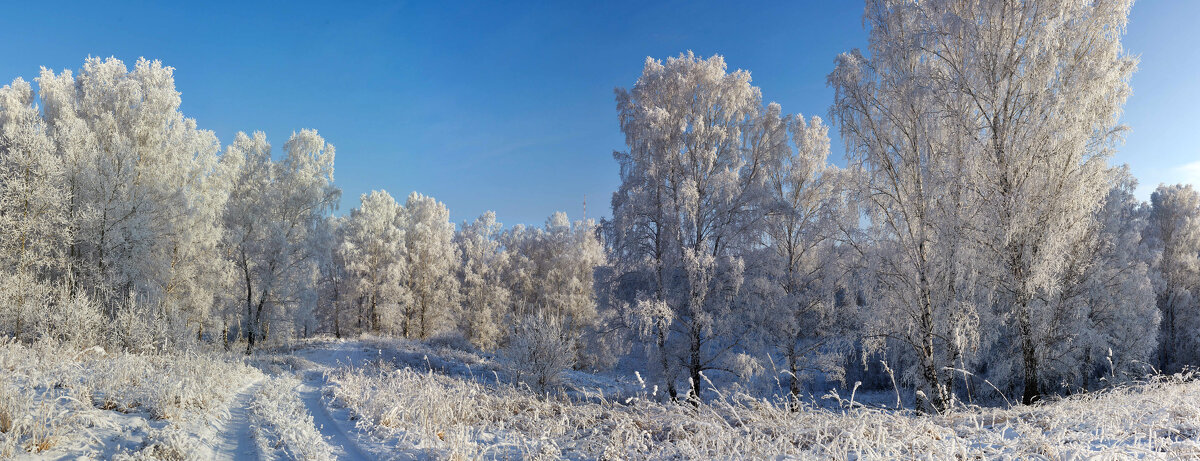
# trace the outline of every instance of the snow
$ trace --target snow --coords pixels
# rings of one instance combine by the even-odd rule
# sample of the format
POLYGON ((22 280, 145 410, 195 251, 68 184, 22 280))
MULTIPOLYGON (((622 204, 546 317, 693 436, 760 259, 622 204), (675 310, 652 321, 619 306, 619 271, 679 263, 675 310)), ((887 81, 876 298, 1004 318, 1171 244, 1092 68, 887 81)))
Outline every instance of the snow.
POLYGON ((313 421, 323 438, 328 441, 334 448, 333 454, 339 459, 346 460, 368 460, 374 458, 365 454, 360 446, 359 437, 354 430, 345 427, 349 421, 349 417, 346 411, 333 411, 326 404, 322 391, 328 384, 322 371, 310 370, 304 373, 305 381, 299 389, 304 406, 313 417, 313 421))
POLYGON ((0 343, 0 386, 7 390, 0 399, 0 414, 14 413, 21 429, 0 433, 0 453, 20 459, 350 459, 539 458, 547 459, 780 458, 886 459, 919 457, 1084 458, 1092 456, 1153 459, 1200 455, 1200 381, 1185 373, 1097 393, 1081 394, 1035 406, 988 408, 961 405, 942 415, 927 416, 890 408, 895 396, 880 392, 859 392, 789 407, 724 385, 708 390, 715 397, 699 405, 660 402, 634 379, 610 373, 566 372, 562 386, 539 393, 515 379, 505 358, 412 341, 367 337, 353 340, 314 339, 250 356, 215 353, 161 354, 80 354, 59 345, 0 343), (46 441, 43 452, 28 451, 46 441))
POLYGON ((229 415, 225 420, 220 432, 220 437, 215 447, 215 459, 226 460, 250 460, 257 459, 258 453, 251 428, 249 405, 256 391, 261 385, 261 381, 257 381, 242 389, 235 400, 230 404, 229 415))

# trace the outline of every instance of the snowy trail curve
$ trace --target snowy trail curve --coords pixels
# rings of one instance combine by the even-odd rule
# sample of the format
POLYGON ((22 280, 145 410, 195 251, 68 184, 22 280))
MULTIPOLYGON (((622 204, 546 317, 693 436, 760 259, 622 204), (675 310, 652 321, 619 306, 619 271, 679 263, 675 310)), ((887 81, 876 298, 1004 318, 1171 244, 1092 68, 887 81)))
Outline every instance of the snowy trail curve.
POLYGON ((255 393, 261 385, 262 381, 258 380, 243 388, 230 404, 229 415, 220 434, 220 441, 214 448, 214 459, 225 460, 246 461, 259 459, 259 453, 250 426, 250 404, 255 393))
POLYGON ((322 398, 322 390, 326 383, 323 373, 317 370, 310 370, 303 373, 303 383, 298 390, 305 407, 313 419, 314 424, 328 443, 334 447, 336 457, 341 460, 359 460, 368 461, 376 458, 367 455, 362 451, 355 438, 346 432, 339 421, 331 415, 322 398))

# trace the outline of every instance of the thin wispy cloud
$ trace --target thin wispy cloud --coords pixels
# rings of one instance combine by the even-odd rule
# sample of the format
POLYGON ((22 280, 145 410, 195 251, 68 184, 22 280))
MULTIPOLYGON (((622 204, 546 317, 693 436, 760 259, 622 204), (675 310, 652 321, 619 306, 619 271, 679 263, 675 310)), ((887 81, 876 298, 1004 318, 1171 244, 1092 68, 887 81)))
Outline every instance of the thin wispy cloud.
POLYGON ((1157 169, 1151 169, 1138 174, 1138 184, 1135 194, 1140 200, 1149 200, 1150 194, 1161 185, 1189 184, 1200 187, 1200 160, 1157 169))
POLYGON ((1178 183, 1191 184, 1195 186, 1200 186, 1200 161, 1196 161, 1184 164, 1177 167, 1173 170, 1172 175, 1173 182, 1178 183))

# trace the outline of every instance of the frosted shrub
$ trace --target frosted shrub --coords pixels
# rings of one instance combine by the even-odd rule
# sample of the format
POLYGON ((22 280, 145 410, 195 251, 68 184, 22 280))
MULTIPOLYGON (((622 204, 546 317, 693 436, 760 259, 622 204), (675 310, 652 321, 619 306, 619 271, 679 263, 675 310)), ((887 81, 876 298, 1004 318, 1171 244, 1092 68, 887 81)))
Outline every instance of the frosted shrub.
POLYGON ((45 285, 34 280, 30 277, 17 275, 0 276, 0 325, 0 332, 23 341, 29 341, 35 338, 38 328, 39 318, 51 299, 51 290, 45 285))
POLYGON ((72 344, 78 348, 84 348, 99 345, 103 339, 106 319, 98 304, 92 301, 88 296, 81 292, 71 295, 66 286, 62 286, 57 289, 55 302, 49 303, 45 308, 46 314, 40 319, 39 330, 43 338, 52 338, 61 342, 72 344))
POLYGON ((157 350, 159 345, 155 343, 157 335, 154 331, 153 315, 148 316, 146 312, 139 311, 137 304, 132 298, 127 304, 118 307, 115 318, 111 324, 109 338, 114 349, 121 349, 133 352, 149 352, 157 350))
POLYGON ((462 334, 458 332, 448 332, 438 334, 430 338, 426 343, 431 347, 438 349, 447 349, 466 352, 472 352, 476 350, 469 340, 462 334))
POLYGON ((184 349, 195 336, 195 330, 189 326, 183 312, 169 306, 144 304, 131 297, 128 302, 117 307, 115 319, 111 322, 108 335, 111 348, 138 353, 159 352, 184 349))
POLYGON ((528 316, 518 322, 504 350, 504 355, 512 362, 513 372, 518 379, 540 390, 559 384, 563 371, 574 365, 576 354, 573 347, 573 342, 567 337, 567 333, 558 320, 544 316, 528 316))

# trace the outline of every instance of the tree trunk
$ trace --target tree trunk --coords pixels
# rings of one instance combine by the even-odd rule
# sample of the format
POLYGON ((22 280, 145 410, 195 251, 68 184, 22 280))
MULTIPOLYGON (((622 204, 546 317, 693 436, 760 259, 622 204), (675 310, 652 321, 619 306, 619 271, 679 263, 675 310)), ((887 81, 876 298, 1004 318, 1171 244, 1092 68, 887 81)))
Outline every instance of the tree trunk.
POLYGON ((420 339, 424 340, 427 336, 427 304, 423 298, 420 304, 420 324, 421 330, 419 336, 420 339))
POLYGON ((691 381, 691 392, 694 399, 693 403, 699 406, 701 387, 701 380, 700 343, 699 332, 695 332, 693 336, 690 350, 689 365, 689 369, 691 381))
POLYGON ((919 319, 920 325, 920 344, 919 349, 921 357, 922 375, 932 395, 928 396, 935 412, 940 413, 947 409, 947 404, 939 376, 936 360, 933 302, 927 272, 925 253, 926 244, 921 244, 920 249, 920 276, 919 274, 921 311, 919 319))
POLYGON ((1082 381, 1082 387, 1084 392, 1088 392, 1090 389, 1090 382, 1091 374, 1094 369, 1091 358, 1091 347, 1085 347, 1083 355, 1084 358, 1081 371, 1082 381))
POLYGON ((244 330, 247 340, 247 344, 246 355, 250 355, 252 351, 254 342, 253 296, 253 287, 249 268, 243 252, 242 259, 243 257, 242 265, 244 278, 246 289, 246 318, 244 330))
POLYGON ((1038 365, 1035 348, 1032 336, 1032 326, 1028 314, 1027 307, 1020 307, 1022 309, 1019 320, 1019 325, 1021 336, 1021 343, 1024 371, 1024 390, 1022 399, 1022 403, 1028 405, 1033 403, 1039 399, 1040 393, 1038 375, 1038 365))
POLYGON ((335 338, 339 339, 341 338, 340 323, 340 316, 339 307, 335 297, 334 306, 334 320, 335 338))
POLYGON ((371 311, 370 317, 371 329, 374 333, 378 334, 380 331, 380 320, 378 312, 377 303, 377 296, 372 296, 371 300, 370 313, 371 311))
POLYGON ((669 364, 666 347, 666 333, 665 328, 659 328, 657 333, 656 344, 659 352, 660 364, 666 383, 668 394, 671 400, 677 400, 677 390, 675 384, 674 376, 669 371, 669 364))
MULTIPOLYGON (((793 404, 798 403, 801 395, 800 382, 798 376, 798 354, 794 342, 789 347, 787 354, 788 370, 790 373, 789 389, 793 404)), ((799 405, 791 405, 793 411, 799 411, 799 405)))

